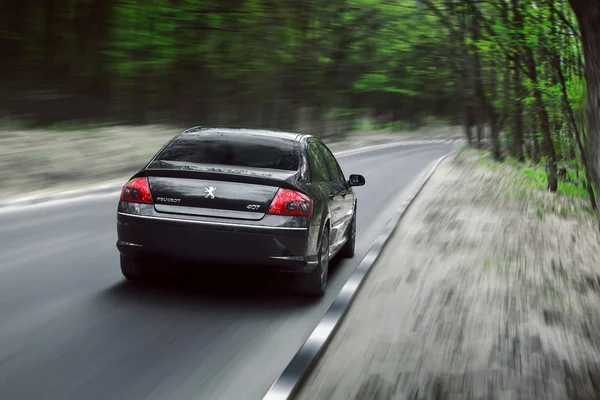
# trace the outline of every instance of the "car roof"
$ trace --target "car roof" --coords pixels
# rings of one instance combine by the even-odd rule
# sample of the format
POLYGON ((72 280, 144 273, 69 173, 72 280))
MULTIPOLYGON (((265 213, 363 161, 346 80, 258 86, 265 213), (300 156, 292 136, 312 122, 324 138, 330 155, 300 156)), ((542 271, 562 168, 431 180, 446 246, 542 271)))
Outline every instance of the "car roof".
POLYGON ((206 127, 198 126, 186 130, 178 136, 187 137, 197 134, 202 134, 221 133, 237 135, 238 134, 246 136, 268 137, 293 141, 298 141, 304 138, 312 137, 312 135, 276 130, 257 129, 247 128, 216 127, 215 127, 206 127))

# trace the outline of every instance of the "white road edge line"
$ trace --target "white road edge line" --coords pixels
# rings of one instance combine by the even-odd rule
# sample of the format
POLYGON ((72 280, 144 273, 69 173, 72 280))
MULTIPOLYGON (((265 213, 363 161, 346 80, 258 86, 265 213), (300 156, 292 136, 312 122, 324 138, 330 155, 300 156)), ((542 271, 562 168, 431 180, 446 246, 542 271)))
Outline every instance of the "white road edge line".
POLYGON ((394 213, 385 226, 382 231, 356 269, 342 288, 340 292, 324 316, 272 386, 262 400, 285 400, 292 399, 299 389, 303 381, 307 377, 327 346, 351 305, 357 293, 382 251, 384 247, 407 210, 440 164, 452 151, 432 163, 433 165, 425 170, 409 187, 408 193, 398 209, 394 213))
MULTIPOLYGON (((119 193, 127 178, 123 178, 123 182, 116 184, 107 184, 92 186, 76 190, 70 190, 51 193, 46 195, 32 196, 0 202, 0 214, 4 214, 23 210, 25 208, 29 209, 43 207, 65 204, 94 196, 95 199, 100 198, 107 198, 119 193)), ((428 142, 422 141, 401 141, 372 146, 356 149, 334 152, 335 157, 344 157, 360 153, 396 147, 424 144, 428 144, 428 142)), ((448 140, 447 144, 452 144, 448 140)))

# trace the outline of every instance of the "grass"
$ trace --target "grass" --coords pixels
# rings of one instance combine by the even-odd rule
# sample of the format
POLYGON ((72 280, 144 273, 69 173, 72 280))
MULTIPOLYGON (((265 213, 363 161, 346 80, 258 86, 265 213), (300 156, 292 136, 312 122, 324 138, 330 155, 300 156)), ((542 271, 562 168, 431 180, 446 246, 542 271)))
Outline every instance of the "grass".
MULTIPOLYGON (((541 220, 546 214, 553 214, 561 218, 580 217, 584 215, 595 215, 590 205, 588 194, 583 182, 581 172, 578 178, 574 170, 567 170, 566 177, 559 181, 557 193, 548 198, 547 181, 547 173, 542 165, 529 162, 523 163, 512 157, 506 157, 504 162, 494 162, 490 150, 473 150, 476 155, 476 163, 489 170, 497 172, 505 176, 511 184, 504 192, 504 199, 516 201, 532 211, 541 220)), ((464 148, 459 153, 466 151, 464 148)))
MULTIPOLYGON (((491 152, 487 150, 481 150, 476 163, 492 170, 500 170, 509 167, 511 171, 519 174, 514 178, 517 178, 522 182, 524 186, 535 189, 546 190, 548 182, 548 176, 543 166, 530 163, 522 163, 512 157, 506 157, 504 163, 495 163, 491 157, 491 152)), ((572 170, 567 170, 566 182, 559 180, 558 185, 557 194, 564 196, 573 196, 588 199, 588 194, 584 185, 572 170)), ((463 148, 458 152, 464 152, 463 148)))
MULTIPOLYGON (((523 176, 525 184, 530 187, 545 190, 547 187, 547 182, 548 176, 541 166, 537 166, 533 167, 519 167, 519 173, 523 176)), ((567 196, 573 196, 585 198, 588 198, 588 194, 583 184, 576 184, 576 178, 573 171, 567 171, 567 178, 568 182, 560 181, 559 179, 557 194, 567 196)))

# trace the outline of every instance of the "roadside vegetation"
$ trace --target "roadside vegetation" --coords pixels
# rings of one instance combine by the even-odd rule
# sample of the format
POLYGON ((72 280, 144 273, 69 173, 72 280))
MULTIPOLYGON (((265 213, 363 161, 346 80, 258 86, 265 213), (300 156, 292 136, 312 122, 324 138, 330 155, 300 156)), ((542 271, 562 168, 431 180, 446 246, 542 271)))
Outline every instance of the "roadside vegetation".
POLYGON ((506 180, 502 196, 505 200, 513 200, 527 205, 527 207, 535 209, 536 214, 540 219, 551 214, 564 219, 573 218, 591 220, 595 219, 595 211, 590 203, 588 191, 582 184, 582 179, 574 172, 570 171, 564 176, 559 179, 557 193, 548 192, 547 187, 548 177, 547 172, 543 166, 530 160, 522 162, 508 155, 502 163, 494 162, 490 150, 483 150, 469 149, 465 146, 459 153, 466 152, 475 159, 475 163, 495 172, 500 172, 506 180))
POLYGON ((589 42, 599 34, 593 31, 593 19, 589 15, 598 15, 598 4, 587 1, 567 0, 526 2, 517 0, 502 0, 450 2, 440 2, 425 0, 424 4, 453 35, 451 40, 458 63, 454 83, 461 86, 456 92, 462 93, 465 133, 470 145, 480 148, 488 129, 492 160, 522 163, 520 173, 528 184, 564 194, 586 194, 593 210, 597 210, 596 195, 600 181, 596 166, 600 163, 598 156, 599 136, 596 107, 587 105, 597 103, 597 51, 589 42))

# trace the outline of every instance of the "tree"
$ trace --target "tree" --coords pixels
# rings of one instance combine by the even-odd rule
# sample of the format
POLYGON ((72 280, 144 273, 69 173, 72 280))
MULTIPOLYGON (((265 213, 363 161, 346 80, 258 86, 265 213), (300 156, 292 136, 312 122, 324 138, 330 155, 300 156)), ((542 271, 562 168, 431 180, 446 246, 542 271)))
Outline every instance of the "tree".
POLYGON ((572 8, 577 18, 581 35, 581 39, 585 61, 585 76, 587 84, 587 126, 589 157, 591 177, 595 187, 596 193, 600 193, 600 46, 600 3, 594 0, 569 0, 572 8))

